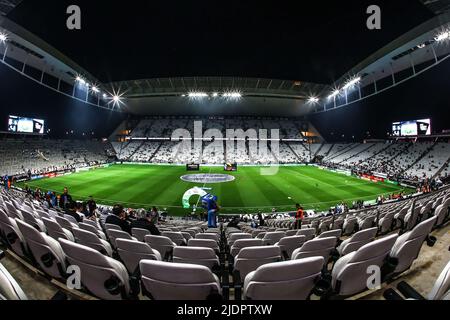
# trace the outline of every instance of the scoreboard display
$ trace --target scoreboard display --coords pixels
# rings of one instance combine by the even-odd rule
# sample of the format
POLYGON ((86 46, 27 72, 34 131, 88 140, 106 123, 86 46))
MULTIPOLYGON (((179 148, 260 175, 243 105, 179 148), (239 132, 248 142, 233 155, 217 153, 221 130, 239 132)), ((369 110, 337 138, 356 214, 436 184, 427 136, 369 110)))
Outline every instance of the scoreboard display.
POLYGON ((392 132, 393 136, 404 137, 410 136, 414 136, 431 135, 431 119, 421 119, 423 120, 406 121, 393 123, 393 127, 392 132))
POLYGON ((186 166, 186 170, 189 171, 200 171, 200 165, 198 164, 187 164, 186 166))

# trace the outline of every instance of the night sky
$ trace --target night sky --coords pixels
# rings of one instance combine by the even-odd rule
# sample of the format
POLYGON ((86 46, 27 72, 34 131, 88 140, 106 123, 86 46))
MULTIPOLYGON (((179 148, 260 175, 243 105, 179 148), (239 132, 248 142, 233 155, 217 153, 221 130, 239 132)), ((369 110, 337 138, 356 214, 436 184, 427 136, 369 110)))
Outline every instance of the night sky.
MULTIPOLYGON (((230 0, 226 1, 202 0, 193 1, 131 0, 125 2, 100 0, 42 0, 38 1, 24 0, 8 17, 49 43, 103 81, 130 80, 144 78, 188 76, 231 76, 275 78, 331 84, 354 66, 390 42, 433 16, 418 0, 373 1, 359 0, 333 1, 276 1, 230 0), (369 31, 366 27, 366 7, 372 3, 382 7, 382 31, 369 31), (78 4, 82 10, 82 31, 69 31, 66 27, 66 7, 71 4, 78 4)), ((448 77, 450 63, 446 62, 421 76, 388 92, 343 109, 311 117, 312 121, 329 141, 340 140, 363 139, 369 131, 372 137, 385 138, 391 122, 432 117, 435 132, 449 128, 448 77)), ((78 134, 94 131, 99 137, 108 136, 125 116, 87 106, 41 87, 0 65, 0 105, 1 131, 6 127, 7 114, 45 118, 54 136, 64 136, 65 132, 73 130, 78 134)))
POLYGON ((182 76, 226 76, 261 77, 288 80, 297 80, 330 84, 351 68, 388 43, 433 16, 418 0, 391 0, 381 1, 369 0, 321 1, 207 0, 134 0, 122 1, 100 0, 25 0, 8 17, 31 31, 61 51, 103 81, 182 76), (79 5, 82 11, 82 31, 69 31, 66 27, 66 8, 73 3, 79 5), (369 31, 366 26, 367 6, 378 3, 382 10, 382 31, 369 31))

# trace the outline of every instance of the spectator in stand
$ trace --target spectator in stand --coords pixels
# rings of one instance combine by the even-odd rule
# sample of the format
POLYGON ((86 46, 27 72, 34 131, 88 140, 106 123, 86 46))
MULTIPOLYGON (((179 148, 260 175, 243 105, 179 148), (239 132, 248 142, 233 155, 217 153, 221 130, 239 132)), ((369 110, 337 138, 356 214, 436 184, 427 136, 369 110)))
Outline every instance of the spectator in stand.
POLYGON ((144 209, 139 209, 136 213, 136 217, 137 219, 131 222, 131 229, 136 228, 148 230, 152 235, 161 235, 160 231, 158 229, 153 221, 153 219, 152 215, 147 213, 148 212, 144 209))
POLYGON ((73 217, 78 223, 83 222, 83 220, 82 216, 79 215, 77 211, 77 206, 76 202, 72 201, 65 206, 67 207, 65 213, 65 214, 73 217))
POLYGON ((151 222, 155 225, 157 225, 159 220, 159 213, 157 208, 155 207, 153 207, 150 213, 151 222))
POLYGON ((259 226, 265 226, 265 222, 263 216, 263 215, 260 211, 258 214, 259 226))
POLYGON ((105 221, 106 224, 113 224, 119 226, 123 231, 128 233, 131 234, 131 227, 129 219, 127 214, 125 211, 123 206, 119 204, 117 204, 113 206, 112 214, 108 215, 108 216, 105 221))
POLYGON ((97 208, 97 206, 95 201, 93 197, 94 196, 90 196, 88 202, 87 202, 88 216, 91 216, 95 215, 95 211, 97 208))
POLYGON ((66 206, 72 202, 72 198, 71 195, 70 195, 67 187, 65 187, 63 193, 60 197, 59 205, 61 209, 66 209, 66 206))
POLYGON ((295 220, 296 218, 295 225, 295 229, 299 230, 300 229, 301 229, 302 222, 304 218, 304 210, 297 202, 296 207, 296 213, 295 220))

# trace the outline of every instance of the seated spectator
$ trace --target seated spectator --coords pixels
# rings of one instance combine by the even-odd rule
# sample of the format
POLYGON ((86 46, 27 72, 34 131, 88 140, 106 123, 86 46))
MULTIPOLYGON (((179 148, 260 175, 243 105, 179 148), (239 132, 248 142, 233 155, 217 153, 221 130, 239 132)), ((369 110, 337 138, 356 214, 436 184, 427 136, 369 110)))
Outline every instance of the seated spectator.
POLYGON ((131 222, 131 229, 136 228, 144 229, 149 231, 152 235, 161 235, 160 231, 158 229, 155 224, 152 220, 153 217, 149 214, 147 212, 145 209, 139 209, 136 213, 136 217, 137 219, 131 222))
POLYGON ((119 226, 123 231, 131 234, 131 228, 129 220, 123 206, 119 204, 117 204, 113 206, 112 214, 107 217, 105 221, 106 224, 113 224, 119 226))
POLYGON ((77 211, 77 206, 76 202, 72 201, 66 206, 67 208, 64 214, 66 214, 73 217, 78 223, 83 222, 83 220, 82 216, 79 215, 77 211))

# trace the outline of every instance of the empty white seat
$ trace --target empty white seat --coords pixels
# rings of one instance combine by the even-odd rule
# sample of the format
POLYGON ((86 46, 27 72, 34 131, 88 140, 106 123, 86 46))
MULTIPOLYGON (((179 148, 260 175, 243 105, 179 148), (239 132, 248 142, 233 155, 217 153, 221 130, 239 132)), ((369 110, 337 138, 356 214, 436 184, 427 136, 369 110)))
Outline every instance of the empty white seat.
POLYGON ((60 239, 61 246, 65 253, 70 264, 79 267, 81 272, 81 283, 88 291, 98 298, 108 300, 119 300, 128 298, 130 295, 130 288, 128 272, 123 264, 116 260, 102 254, 96 250, 79 244, 60 239))
POLYGON ((337 249, 341 256, 347 255, 347 254, 357 250, 368 243, 374 240, 378 230, 377 228, 369 228, 371 229, 366 229, 358 232, 354 234, 351 238, 344 240, 337 249))
POLYGON ((336 263, 332 271, 332 289, 335 294, 341 296, 349 296, 367 290, 368 273, 367 272, 369 267, 377 267, 381 268, 384 264, 394 244, 398 237, 398 235, 392 235, 374 241, 369 243, 357 250, 339 259, 336 263))
POLYGON ((63 279, 66 274, 66 257, 58 241, 52 238, 46 234, 38 231, 32 226, 20 220, 16 219, 16 222, 34 259, 39 265, 44 272, 54 278, 63 279))
POLYGON ((214 250, 210 248, 200 247, 186 247, 176 246, 173 251, 173 262, 178 263, 184 263, 202 265, 212 269, 215 266, 219 266, 219 260, 214 250))
POLYGON ((91 248, 98 251, 103 254, 111 257, 113 255, 113 251, 111 245, 106 241, 100 238, 95 234, 86 230, 81 229, 73 229, 73 233, 75 238, 75 241, 80 244, 91 248))
POLYGON ((320 234, 317 238, 320 238, 335 237, 339 240, 342 234, 342 230, 336 229, 334 230, 326 231, 320 234))
POLYGON ((195 235, 195 239, 208 239, 213 240, 219 243, 220 237, 217 233, 199 233, 195 235))
POLYGON ((448 207, 446 207, 443 203, 436 208, 435 213, 434 213, 437 218, 436 223, 437 226, 442 226, 448 217, 449 212, 448 207))
POLYGON ((111 229, 114 230, 123 231, 121 227, 117 225, 113 224, 110 224, 106 223, 105 226, 106 231, 111 229))
POLYGON ((70 241, 75 241, 74 238, 73 233, 68 230, 61 227, 55 220, 45 218, 41 218, 46 227, 48 235, 54 239, 57 240, 60 238, 66 239, 70 241))
POLYGON ((0 266, 0 300, 28 300, 27 296, 17 282, 6 269, 1 263, 0 266))
POLYGON ((357 219, 354 217, 349 217, 345 219, 343 225, 343 235, 348 235, 352 234, 355 230, 357 223, 357 219))
POLYGON ((170 231, 172 232, 167 231, 166 232, 162 232, 162 236, 164 236, 170 238, 175 244, 179 246, 182 245, 186 245, 187 242, 186 241, 184 237, 181 233, 182 232, 176 232, 170 231))
POLYGON ((8 216, 5 212, 0 209, 0 234, 8 246, 18 255, 24 258, 27 256, 27 252, 25 243, 25 239, 17 225, 16 220, 8 216))
POLYGON ((406 233, 398 237, 391 251, 390 256, 398 259, 398 264, 395 269, 394 273, 400 273, 406 270, 411 266, 413 262, 419 255, 422 246, 425 240, 430 233, 437 220, 437 217, 433 217, 416 226, 413 230, 406 233))
POLYGON ((190 239, 188 242, 188 246, 193 247, 203 247, 210 248, 217 252, 221 251, 220 250, 220 248, 218 244, 215 240, 205 239, 190 239))
POLYGON ((447 265, 446 265, 436 281, 431 291, 428 296, 428 300, 450 300, 450 260, 447 265))
MULTIPOLYGON (((79 223, 78 226, 82 229, 91 232, 95 234, 103 240, 107 241, 107 238, 103 231, 102 231, 94 226, 93 224, 87 223, 79 223)), ((84 220, 87 221, 91 221, 89 220, 84 220)))
POLYGON ((298 230, 296 234, 298 236, 305 236, 307 242, 308 241, 314 239, 316 232, 316 230, 312 228, 306 228, 304 229, 298 230))
POLYGON ((281 231, 278 231, 274 232, 270 232, 266 233, 263 239, 263 241, 265 245, 273 245, 278 242, 284 237, 285 237, 285 232, 281 231))
POLYGON ((308 241, 299 248, 294 251, 292 255, 292 260, 301 259, 305 258, 310 257, 322 256, 324 258, 325 264, 327 264, 332 250, 336 247, 337 241, 337 237, 331 237, 327 238, 319 238, 308 241))
POLYGON ((288 237, 283 238, 277 243, 275 245, 280 247, 282 252, 286 252, 286 253, 290 259, 291 258, 294 251, 302 246, 306 241, 306 237, 304 236, 292 236, 288 237))
POLYGON ((248 274, 245 279, 243 288, 244 292, 244 297, 253 300, 306 300, 310 295, 321 272, 324 261, 322 257, 312 257, 299 260, 273 263, 263 265, 256 270, 248 274))
POLYGON ((252 235, 248 233, 233 233, 231 234, 230 234, 227 242, 230 247, 234 244, 235 241, 243 239, 251 239, 252 237, 252 235))
POLYGON ((160 300, 206 300, 212 294, 221 294, 221 288, 219 279, 212 272, 209 268, 199 265, 195 265, 163 262, 147 260, 140 261, 141 279, 145 294, 149 295, 151 299, 160 300))
POLYGON ((149 236, 145 236, 145 242, 149 244, 151 248, 156 250, 160 252, 162 258, 165 259, 167 254, 168 254, 172 253, 173 249, 173 248, 177 246, 171 239, 167 237, 161 236, 147 235, 149 236))
POLYGON ((71 222, 65 218, 64 217, 56 216, 55 219, 58 224, 63 228, 68 230, 71 231, 75 228, 78 228, 78 225, 74 223, 71 222))
POLYGON ((116 239, 120 239, 137 240, 136 238, 132 237, 129 233, 122 231, 114 229, 107 229, 107 235, 114 250, 115 249, 117 248, 116 243, 116 239))
POLYGON ((116 239, 117 251, 119 255, 125 266, 130 274, 135 274, 138 269, 140 260, 154 260, 161 261, 162 259, 161 254, 156 249, 152 249, 150 245, 146 243, 138 241, 123 239, 116 239))
POLYGON ((264 244, 262 240, 263 239, 239 239, 241 240, 236 240, 233 245, 230 249, 230 252, 231 256, 235 257, 242 249, 248 247, 252 247, 263 246, 264 244))
POLYGON ((242 283, 249 272, 255 271, 259 267, 263 265, 268 263, 277 262, 282 260, 280 247, 276 246, 263 246, 259 247, 249 247, 243 248, 235 258, 234 267, 235 270, 239 271, 241 279, 242 283))
POLYGON ((144 242, 145 240, 145 236, 150 235, 151 235, 150 231, 145 229, 136 228, 132 228, 132 236, 136 238, 139 241, 144 242))
POLYGON ((39 219, 37 219, 35 215, 30 212, 26 210, 22 210, 23 221, 29 224, 38 229, 38 230, 42 232, 46 232, 47 231, 43 222, 39 219))

